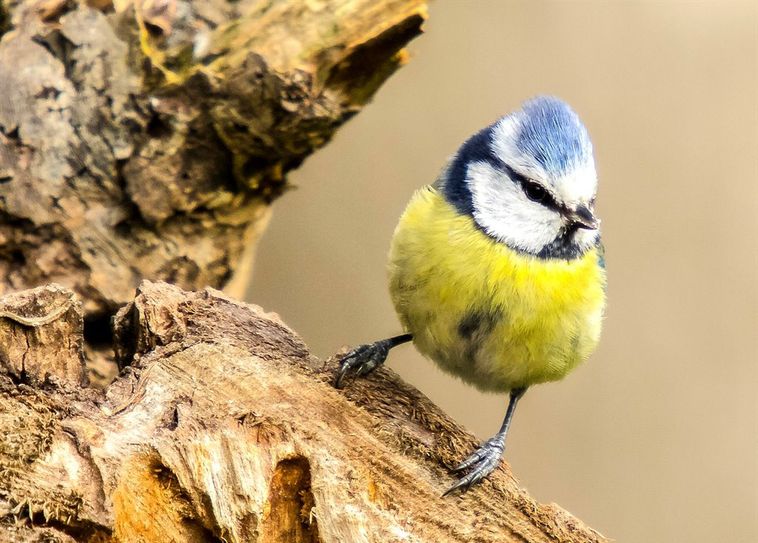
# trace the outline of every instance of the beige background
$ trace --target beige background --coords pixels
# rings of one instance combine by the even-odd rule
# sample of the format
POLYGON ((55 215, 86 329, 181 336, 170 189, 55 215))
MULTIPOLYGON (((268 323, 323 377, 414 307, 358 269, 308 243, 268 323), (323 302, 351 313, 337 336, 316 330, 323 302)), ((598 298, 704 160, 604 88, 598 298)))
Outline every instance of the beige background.
MULTIPOLYGON (((469 135, 534 94, 552 93, 567 99, 582 116, 594 140, 601 185, 599 204, 607 250, 610 303, 601 347, 590 361, 562 382, 533 388, 519 405, 506 454, 522 484, 542 501, 555 501, 616 540, 628 542, 758 542, 756 465, 756 294, 757 110, 758 18, 754 2, 523 2, 446 0, 433 4, 426 34, 411 46, 413 60, 387 83, 370 106, 339 132, 333 143, 310 159, 291 179, 299 187, 276 204, 273 222, 262 243, 250 299, 278 312, 302 334, 319 356, 340 348, 400 332, 385 287, 385 257, 395 222, 415 188, 432 181, 448 155, 469 135)), ((495 433, 504 411, 505 397, 481 394, 444 375, 407 345, 394 351, 389 364, 482 438, 495 433)))

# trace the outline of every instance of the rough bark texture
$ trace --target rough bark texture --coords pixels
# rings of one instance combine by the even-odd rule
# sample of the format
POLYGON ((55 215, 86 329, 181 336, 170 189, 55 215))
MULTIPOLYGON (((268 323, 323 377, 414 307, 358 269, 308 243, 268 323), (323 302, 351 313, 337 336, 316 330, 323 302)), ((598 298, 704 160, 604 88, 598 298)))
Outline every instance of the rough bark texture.
MULTIPOLYGON (((440 498, 452 479, 449 470, 473 448, 476 441, 423 396, 385 368, 339 392, 330 385, 335 365, 312 357, 301 340, 274 315, 232 300, 212 288, 193 294, 163 283, 144 282, 133 301, 119 312, 115 321, 117 358, 124 370, 106 392, 81 387, 69 361, 70 351, 62 346, 60 357, 48 356, 35 374, 18 370, 21 351, 12 351, 0 369, 0 425, 4 433, 0 454, 0 541, 346 542, 554 542, 600 542, 606 540, 556 505, 539 505, 518 485, 506 464, 468 494, 440 498)), ((24 305, 5 301, 3 307, 29 307, 32 300, 40 301, 34 316, 58 316, 42 325, 24 324, 10 310, 0 315, 0 343, 23 331, 30 337, 49 338, 35 348, 49 349, 55 338, 43 331, 67 328, 71 337, 77 335, 76 306, 61 311, 62 290, 55 287, 23 294, 24 305)))
POLYGON ((80 301, 75 298, 73 292, 58 285, 52 285, 33 290, 8 295, 0 299, 0 369, 22 381, 42 382, 52 376, 76 384, 86 384, 86 377, 83 353, 83 315, 80 301), (56 360, 55 365, 50 365, 50 360, 56 360))
POLYGON ((404 45, 419 33, 426 14, 423 0, 211 0, 200 2, 171 0, 39 0, 0 2, 0 293, 54 281, 73 289, 82 299, 88 325, 107 318, 129 299, 142 278, 161 279, 192 289, 225 285, 266 222, 270 202, 286 188, 285 174, 330 139, 336 129, 363 106, 386 78, 405 60, 404 45))

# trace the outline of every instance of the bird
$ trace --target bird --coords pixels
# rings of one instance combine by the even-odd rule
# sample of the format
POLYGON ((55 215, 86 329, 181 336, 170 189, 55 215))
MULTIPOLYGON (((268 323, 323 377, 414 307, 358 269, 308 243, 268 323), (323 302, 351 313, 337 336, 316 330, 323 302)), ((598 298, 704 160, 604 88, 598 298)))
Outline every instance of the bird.
POLYGON ((510 393, 501 429, 452 470, 459 477, 443 495, 466 491, 487 477, 501 462, 507 436, 517 404, 530 386, 561 379, 590 355, 598 345, 606 302, 605 253, 595 212, 597 177, 593 147, 587 130, 571 106, 554 96, 536 96, 470 137, 450 158, 433 184, 421 187, 413 195, 395 228, 389 253, 389 293, 405 333, 356 347, 341 357, 333 384, 340 389, 348 377, 365 376, 383 364, 392 348, 412 341, 415 348, 445 371, 482 391, 510 393))

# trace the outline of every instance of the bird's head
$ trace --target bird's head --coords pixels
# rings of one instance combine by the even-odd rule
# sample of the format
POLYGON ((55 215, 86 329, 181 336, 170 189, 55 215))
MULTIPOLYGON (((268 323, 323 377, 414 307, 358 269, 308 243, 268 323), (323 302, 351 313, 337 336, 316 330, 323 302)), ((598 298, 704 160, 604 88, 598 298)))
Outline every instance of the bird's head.
POLYGON ((581 255, 597 243, 599 222, 593 213, 597 183, 592 147, 588 134, 575 112, 561 100, 551 97, 538 97, 525 102, 521 109, 501 118, 472 137, 462 145, 446 169, 440 181, 444 195, 460 212, 470 215, 479 228, 491 237, 513 248, 539 257, 570 259, 581 255))

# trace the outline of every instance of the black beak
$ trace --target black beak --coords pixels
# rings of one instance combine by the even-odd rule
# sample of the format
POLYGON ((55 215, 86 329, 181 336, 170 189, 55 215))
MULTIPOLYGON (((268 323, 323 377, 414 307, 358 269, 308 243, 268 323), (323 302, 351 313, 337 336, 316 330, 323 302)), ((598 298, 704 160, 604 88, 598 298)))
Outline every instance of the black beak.
POLYGON ((594 215, 586 206, 580 204, 575 211, 571 211, 567 214, 567 218, 575 225, 579 228, 594 230, 598 228, 599 224, 599 220, 594 215))

